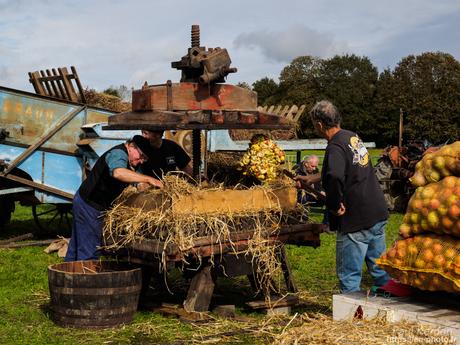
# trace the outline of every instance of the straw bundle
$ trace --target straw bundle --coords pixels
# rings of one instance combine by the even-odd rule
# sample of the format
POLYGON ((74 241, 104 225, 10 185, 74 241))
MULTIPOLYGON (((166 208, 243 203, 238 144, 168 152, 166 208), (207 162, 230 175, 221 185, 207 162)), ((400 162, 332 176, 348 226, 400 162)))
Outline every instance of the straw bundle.
POLYGON ((275 337, 274 345, 307 344, 328 344, 332 345, 339 344, 373 345, 378 344, 456 344, 455 338, 441 331, 419 323, 412 323, 404 321, 395 323, 391 323, 382 318, 378 318, 371 320, 359 320, 333 321, 330 317, 320 314, 310 315, 302 314, 295 323, 301 325, 286 329, 275 337))
POLYGON ((116 112, 125 112, 131 110, 131 103, 124 101, 118 97, 111 95, 99 92, 93 89, 88 89, 88 88, 83 91, 86 99, 86 103, 89 105, 106 109, 116 112))

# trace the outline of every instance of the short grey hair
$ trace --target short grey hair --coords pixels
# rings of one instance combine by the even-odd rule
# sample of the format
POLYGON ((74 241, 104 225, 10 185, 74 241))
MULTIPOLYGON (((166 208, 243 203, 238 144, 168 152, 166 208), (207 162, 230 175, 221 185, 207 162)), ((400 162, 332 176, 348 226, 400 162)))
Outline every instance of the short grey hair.
POLYGON ((304 162, 306 162, 304 161, 309 162, 313 160, 317 160, 319 163, 319 158, 318 156, 313 154, 314 155, 306 155, 304 156, 302 161, 304 162))
POLYGON ((342 119, 341 115, 337 108, 329 101, 325 100, 316 103, 314 107, 311 109, 310 114, 311 120, 314 122, 321 122, 325 127, 327 129, 340 126, 342 119))

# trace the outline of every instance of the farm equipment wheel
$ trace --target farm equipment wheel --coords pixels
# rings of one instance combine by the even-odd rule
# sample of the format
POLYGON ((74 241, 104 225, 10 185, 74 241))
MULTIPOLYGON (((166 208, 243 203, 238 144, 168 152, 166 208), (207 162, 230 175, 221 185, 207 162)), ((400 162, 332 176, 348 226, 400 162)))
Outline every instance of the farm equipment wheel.
POLYGON ((35 223, 40 231, 46 233, 59 234, 67 236, 70 236, 72 227, 72 204, 45 204, 32 205, 32 211, 35 223))
POLYGON ((10 221, 12 212, 14 211, 15 207, 14 201, 7 197, 0 197, 0 229, 10 221))

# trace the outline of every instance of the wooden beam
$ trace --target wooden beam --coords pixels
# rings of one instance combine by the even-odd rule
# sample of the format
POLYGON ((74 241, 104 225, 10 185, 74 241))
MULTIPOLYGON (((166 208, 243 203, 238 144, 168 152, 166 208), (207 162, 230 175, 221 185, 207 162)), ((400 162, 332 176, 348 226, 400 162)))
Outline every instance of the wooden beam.
POLYGON ((68 100, 75 102, 78 102, 78 97, 75 91, 69 78, 69 74, 66 67, 63 68, 58 68, 59 74, 62 78, 63 83, 67 96, 68 100))
POLYGON ((73 199, 74 195, 70 193, 62 191, 56 188, 42 184, 31 181, 27 179, 23 178, 10 174, 9 174, 5 176, 1 176, 1 177, 32 187, 36 189, 60 196, 71 200, 73 199))
POLYGON ((192 279, 188 292, 186 300, 184 302, 184 309, 188 312, 204 312, 208 311, 212 296, 215 284, 211 265, 207 263, 207 265, 201 268, 198 272, 192 279))

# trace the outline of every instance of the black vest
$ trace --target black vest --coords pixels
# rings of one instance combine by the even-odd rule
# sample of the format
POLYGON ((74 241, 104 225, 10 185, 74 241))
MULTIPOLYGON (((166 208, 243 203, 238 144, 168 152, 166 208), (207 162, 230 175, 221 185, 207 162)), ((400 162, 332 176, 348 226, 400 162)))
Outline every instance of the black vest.
POLYGON ((105 159, 106 155, 111 151, 117 149, 121 149, 128 154, 124 144, 120 144, 112 148, 106 152, 99 158, 85 181, 84 180, 78 191, 83 200, 96 209, 101 211, 109 209, 112 203, 129 184, 120 181, 114 178, 110 174, 109 169, 105 159))

